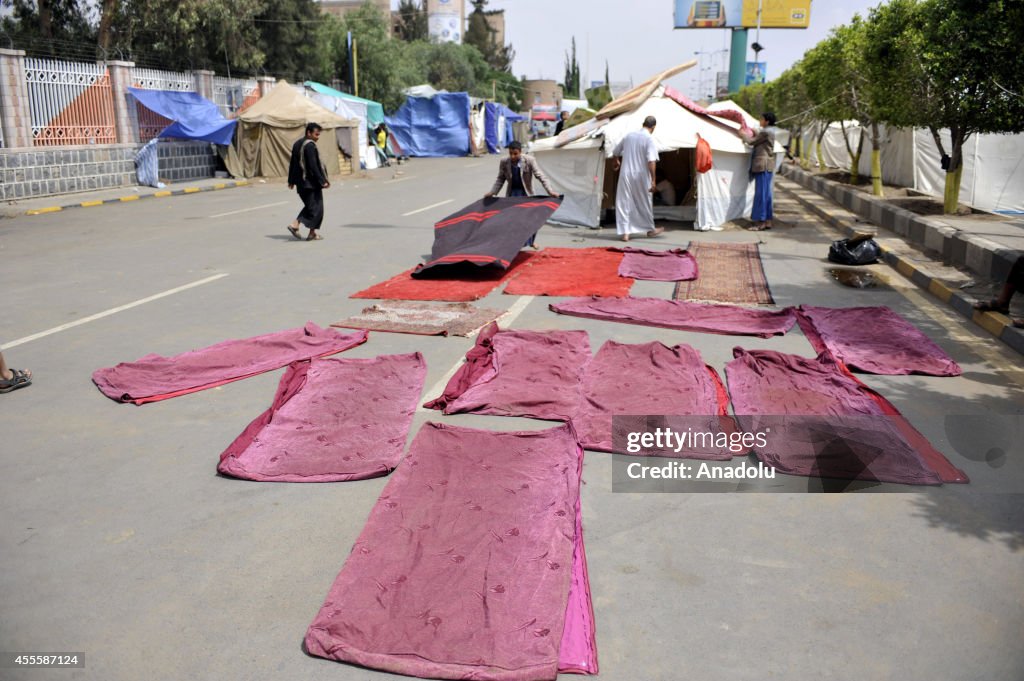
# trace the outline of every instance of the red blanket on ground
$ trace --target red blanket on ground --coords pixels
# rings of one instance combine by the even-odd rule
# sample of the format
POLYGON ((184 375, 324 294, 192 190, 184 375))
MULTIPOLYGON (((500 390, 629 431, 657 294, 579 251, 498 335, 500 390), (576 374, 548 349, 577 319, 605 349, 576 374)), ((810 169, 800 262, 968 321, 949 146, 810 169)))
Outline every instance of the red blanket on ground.
MULTIPOLYGON (((681 434, 691 429, 700 432, 735 432, 734 422, 727 416, 728 398, 723 384, 714 369, 704 363, 699 353, 689 345, 681 344, 670 348, 658 342, 629 345, 607 340, 586 368, 583 379, 581 408, 572 420, 584 449, 629 454, 623 445, 626 433, 653 432, 656 427, 668 427, 681 434), (657 423, 648 423, 647 416, 659 417, 657 423), (612 415, 624 415, 614 420, 612 415)), ((717 447, 709 446, 688 447, 679 451, 672 449, 650 453, 660 456, 726 460, 746 452, 745 448, 731 453, 727 447, 717 447)))
POLYGON ((293 363, 283 376, 271 407, 252 422, 221 455, 218 470, 222 474, 255 481, 316 482, 356 480, 386 475, 397 466, 404 450, 414 411, 422 390, 427 367, 421 354, 387 355, 371 359, 320 359, 293 363))
POLYGON ((509 330, 499 331, 497 323, 492 323, 478 335, 476 345, 467 353, 466 360, 449 382, 441 396, 425 404, 426 408, 442 410, 446 414, 465 412, 509 416, 523 416, 549 420, 566 420, 577 411, 580 395, 579 386, 583 368, 591 357, 587 333, 582 331, 552 331, 544 332, 509 330))
POLYGON ((634 280, 621 277, 618 272, 623 255, 604 248, 545 248, 513 279, 506 285, 504 293, 511 295, 584 296, 590 295, 612 297, 627 296, 634 280))
POLYGON ((860 382, 841 364, 825 354, 813 359, 771 351, 734 348, 735 359, 726 366, 729 391, 739 426, 749 433, 765 432, 767 446, 755 448, 759 459, 783 473, 829 478, 872 480, 912 484, 938 484, 942 482, 968 482, 968 476, 954 466, 883 397, 860 382))
POLYGON ((692 280, 698 278, 698 266, 695 258, 684 249, 674 249, 662 251, 623 247, 608 250, 623 252, 624 256, 618 270, 619 277, 630 277, 634 279, 662 281, 675 281, 692 280))
POLYGON ((653 298, 630 298, 577 298, 548 306, 555 313, 601 320, 708 333, 768 337, 785 334, 795 323, 795 313, 791 307, 778 310, 753 309, 727 305, 706 304, 653 298))
POLYGON ((527 432, 493 432, 427 423, 419 432, 402 466, 392 475, 305 637, 310 654, 391 672, 429 678, 516 681, 552 680, 560 672, 598 673, 594 623, 583 543, 579 493, 582 453, 570 426, 527 432))
POLYGON ((140 405, 207 389, 283 367, 293 362, 335 354, 366 342, 367 332, 342 333, 333 329, 323 329, 310 322, 305 327, 239 340, 231 340, 171 357, 150 354, 130 363, 122 363, 110 368, 97 369, 91 377, 102 393, 114 400, 140 405))
POLYGON ((887 307, 826 308, 803 305, 799 307, 797 320, 804 334, 818 353, 826 351, 849 368, 869 373, 888 375, 922 374, 937 376, 957 376, 962 374, 961 368, 948 354, 909 322, 887 307))
POLYGON ((521 267, 534 257, 535 253, 521 252, 516 256, 507 270, 491 267, 449 267, 432 269, 422 278, 412 278, 414 267, 385 281, 351 295, 350 298, 363 299, 415 300, 461 302, 477 300, 487 295, 502 283, 517 275, 521 267))

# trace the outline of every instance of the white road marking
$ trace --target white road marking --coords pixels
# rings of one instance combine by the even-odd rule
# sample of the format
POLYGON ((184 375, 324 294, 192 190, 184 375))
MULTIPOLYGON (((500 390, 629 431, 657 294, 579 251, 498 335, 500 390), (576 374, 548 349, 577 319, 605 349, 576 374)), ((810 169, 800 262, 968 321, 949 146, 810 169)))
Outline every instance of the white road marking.
POLYGON ((209 218, 217 218, 242 213, 282 205, 283 205, 287 202, 279 202, 258 206, 222 213, 209 216, 209 218))
POLYGON ((385 181, 385 183, 395 183, 408 180, 411 179, 415 179, 412 177, 401 177, 399 178, 393 179, 385 181))
POLYGON ((449 199, 415 210, 402 214, 402 217, 410 216, 415 214, 429 210, 452 202, 455 199, 449 199))
MULTIPOLYGON (((437 396, 441 395, 448 383, 457 371, 463 365, 463 360, 459 359, 442 377, 425 394, 425 398, 421 401, 421 405, 417 409, 418 412, 434 411, 426 409, 422 406, 422 401, 433 399, 437 396)), ((499 317, 504 328, 509 328, 514 320, 520 315, 536 296, 520 296, 518 300, 510 307, 508 311, 499 317)), ((476 331, 470 337, 475 337, 476 331)))
POLYGON ((130 309, 155 300, 181 292, 229 276, 227 272, 171 289, 121 306, 120 306, 68 323, 0 345, 0 351, 5 350, 93 321, 130 309))

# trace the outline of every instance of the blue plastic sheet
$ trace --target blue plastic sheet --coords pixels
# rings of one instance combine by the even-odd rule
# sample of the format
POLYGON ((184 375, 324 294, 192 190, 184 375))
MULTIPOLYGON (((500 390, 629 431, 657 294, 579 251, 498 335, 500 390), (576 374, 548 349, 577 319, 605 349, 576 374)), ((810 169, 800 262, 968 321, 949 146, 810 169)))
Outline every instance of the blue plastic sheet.
POLYGON ((214 103, 193 92, 185 92, 129 88, 129 92, 148 109, 172 121, 170 125, 160 132, 158 137, 196 140, 210 142, 221 145, 230 146, 237 121, 224 118, 214 103))
POLYGON ((405 155, 417 157, 444 157, 469 155, 470 149, 470 99, 467 93, 439 93, 430 98, 408 97, 405 104, 392 116, 385 118, 387 125, 405 155))
POLYGON ((157 144, 158 140, 154 138, 144 145, 135 156, 137 180, 140 185, 160 188, 165 185, 159 181, 159 174, 158 153, 157 144))

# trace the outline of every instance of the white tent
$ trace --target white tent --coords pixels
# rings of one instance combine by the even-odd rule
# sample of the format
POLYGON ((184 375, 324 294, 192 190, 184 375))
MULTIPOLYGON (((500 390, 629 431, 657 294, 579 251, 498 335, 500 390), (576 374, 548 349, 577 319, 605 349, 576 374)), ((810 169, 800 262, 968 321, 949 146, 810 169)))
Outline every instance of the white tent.
MULTIPOLYGON (((963 148, 963 168, 959 200, 981 210, 1015 212, 1024 211, 1024 134, 980 134, 969 137, 963 148)), ((925 129, 905 129, 889 128, 883 125, 880 129, 881 144, 880 155, 883 182, 917 190, 936 197, 944 196, 945 172, 941 167, 939 152, 929 131, 925 129)), ((824 163, 828 167, 849 171, 850 159, 845 147, 839 123, 831 123, 822 141, 824 163)), ((864 177, 870 177, 871 150, 870 131, 867 131, 857 171, 864 177)), ((851 138, 851 145, 855 145, 861 130, 857 121, 847 121, 846 126, 851 138)), ((951 149, 949 130, 939 131, 947 154, 951 149)), ((816 139, 816 131, 805 133, 804 142, 813 145, 816 139)), ((811 146, 811 160, 818 160, 811 146)))
MULTIPOLYGON (((644 118, 652 114, 657 120, 654 138, 666 169, 676 168, 677 177, 686 177, 688 184, 676 187, 678 198, 683 200, 682 206, 660 207, 655 216, 665 219, 693 220, 695 229, 701 231, 713 229, 732 219, 749 215, 753 200, 753 184, 749 179, 750 150, 737 135, 738 125, 729 121, 695 113, 666 96, 664 88, 660 86, 634 110, 612 117, 607 124, 581 139, 558 148, 556 139, 542 140, 531 145, 531 152, 556 189, 566 194, 565 201, 552 217, 553 221, 586 226, 598 226, 602 206, 613 206, 614 185, 612 172, 605 162, 618 142, 629 133, 641 129, 644 118), (713 168, 705 173, 695 173, 693 149, 702 136, 713 150, 713 168), (673 159, 666 152, 685 152, 673 159)), ((718 107, 741 110, 735 104, 727 103, 718 107)), ((782 152, 781 145, 776 145, 777 155, 782 152)))
MULTIPOLYGON (((342 99, 341 98, 319 93, 312 89, 307 89, 307 96, 324 108, 344 118, 357 119, 359 123, 359 143, 358 156, 365 169, 374 169, 378 167, 378 160, 376 152, 369 142, 367 116, 367 104, 358 101, 342 99)), ((356 155, 354 150, 344 149, 351 157, 356 155)))

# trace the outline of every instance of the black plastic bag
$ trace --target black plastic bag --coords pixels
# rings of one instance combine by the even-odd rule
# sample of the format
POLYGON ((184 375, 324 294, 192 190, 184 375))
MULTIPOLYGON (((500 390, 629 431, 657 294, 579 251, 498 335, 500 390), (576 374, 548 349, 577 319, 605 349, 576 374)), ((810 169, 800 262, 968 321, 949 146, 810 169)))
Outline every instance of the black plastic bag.
POLYGON ((845 239, 834 241, 830 247, 828 255, 828 261, 845 265, 863 265, 875 263, 879 258, 881 251, 879 246, 872 238, 851 240, 845 239))

